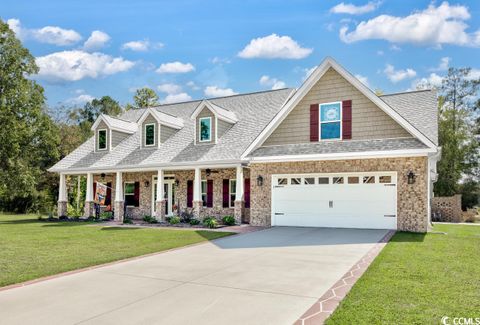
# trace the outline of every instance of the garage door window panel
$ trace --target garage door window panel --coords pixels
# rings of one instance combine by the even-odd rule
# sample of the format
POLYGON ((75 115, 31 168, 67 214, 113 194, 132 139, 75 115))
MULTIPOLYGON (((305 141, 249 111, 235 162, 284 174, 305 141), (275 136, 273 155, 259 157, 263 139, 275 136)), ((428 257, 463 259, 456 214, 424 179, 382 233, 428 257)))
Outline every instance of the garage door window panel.
POLYGON ((286 178, 279 178, 277 182, 278 185, 287 185, 288 179, 286 178))
POLYGON ((329 184, 329 177, 319 177, 318 180, 318 184, 321 185, 329 184))
POLYGON ((351 176, 353 177, 348 177, 348 184, 359 184, 359 177, 357 176, 351 176))
POLYGON ((304 184, 307 185, 314 185, 315 183, 315 178, 313 177, 308 177, 304 178, 304 184))
POLYGON ((344 177, 333 177, 333 184, 344 184, 344 177))
POLYGON ((375 176, 364 176, 363 179, 363 183, 366 184, 375 184, 375 176))
POLYGON ((320 104, 319 115, 320 124, 319 122, 320 133, 320 140, 340 140, 341 138, 342 123, 341 119, 342 113, 342 106, 341 102, 330 103, 320 104))
POLYGON ((301 178, 291 178, 290 180, 290 184, 293 185, 300 185, 301 183, 301 178))
POLYGON ((392 183, 392 177, 390 176, 379 176, 379 183, 392 183))

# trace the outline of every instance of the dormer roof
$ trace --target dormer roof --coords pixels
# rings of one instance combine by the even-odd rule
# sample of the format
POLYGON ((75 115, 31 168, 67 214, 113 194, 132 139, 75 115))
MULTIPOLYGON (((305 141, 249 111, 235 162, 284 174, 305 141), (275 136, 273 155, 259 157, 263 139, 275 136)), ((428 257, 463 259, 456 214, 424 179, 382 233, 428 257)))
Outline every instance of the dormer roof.
POLYGON ((148 115, 152 115, 157 121, 160 124, 176 129, 181 129, 185 126, 182 119, 172 115, 162 112, 159 111, 154 108, 150 107, 151 108, 147 108, 140 118, 138 122, 138 124, 142 124, 148 116, 148 115))
POLYGON ((109 129, 125 133, 132 134, 136 132, 137 130, 137 125, 136 123, 117 118, 104 114, 100 114, 100 115, 92 126, 91 129, 92 131, 96 129, 102 120, 109 128, 109 129))
POLYGON ((217 118, 224 121, 229 123, 234 124, 238 122, 238 118, 237 118, 235 113, 231 111, 217 105, 208 100, 202 100, 191 115, 191 119, 195 119, 198 115, 203 109, 205 107, 206 107, 213 112, 217 118))

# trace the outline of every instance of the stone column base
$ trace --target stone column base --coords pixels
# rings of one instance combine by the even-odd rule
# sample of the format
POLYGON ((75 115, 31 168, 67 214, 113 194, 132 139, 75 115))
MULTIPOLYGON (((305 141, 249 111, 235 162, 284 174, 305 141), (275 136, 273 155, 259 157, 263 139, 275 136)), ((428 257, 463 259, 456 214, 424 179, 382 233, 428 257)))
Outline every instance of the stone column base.
POLYGON ((237 224, 241 224, 244 215, 245 209, 245 202, 243 201, 235 201, 234 204, 234 213, 235 223, 237 224))
POLYGON ((67 216, 67 201, 58 201, 57 206, 57 215, 58 217, 62 217, 67 216))
POLYGON ((95 216, 94 205, 94 201, 87 201, 85 202, 84 211, 84 217, 88 218, 89 217, 95 216))
POLYGON ((155 202, 156 206, 156 213, 155 218, 156 216, 157 221, 162 222, 166 221, 165 220, 166 212, 166 201, 164 200, 160 200, 162 201, 157 201, 155 202))
POLYGON ((124 220, 124 201, 115 201, 114 204, 114 220, 118 222, 123 222, 124 220))
POLYGON ((202 220, 204 216, 203 202, 201 201, 194 201, 192 202, 193 206, 192 212, 195 218, 199 220, 202 220))

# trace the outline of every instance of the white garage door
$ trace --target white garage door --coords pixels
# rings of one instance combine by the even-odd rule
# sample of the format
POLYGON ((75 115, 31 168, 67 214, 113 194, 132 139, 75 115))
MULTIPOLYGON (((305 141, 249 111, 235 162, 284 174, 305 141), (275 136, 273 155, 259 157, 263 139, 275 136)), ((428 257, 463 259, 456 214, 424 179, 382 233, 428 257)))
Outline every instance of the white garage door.
POLYGON ((277 175, 272 175, 272 225, 283 226, 329 227, 354 228, 385 229, 396 229, 397 222, 396 211, 396 184, 397 177, 396 172, 376 172, 372 173, 347 173, 325 174, 277 175))

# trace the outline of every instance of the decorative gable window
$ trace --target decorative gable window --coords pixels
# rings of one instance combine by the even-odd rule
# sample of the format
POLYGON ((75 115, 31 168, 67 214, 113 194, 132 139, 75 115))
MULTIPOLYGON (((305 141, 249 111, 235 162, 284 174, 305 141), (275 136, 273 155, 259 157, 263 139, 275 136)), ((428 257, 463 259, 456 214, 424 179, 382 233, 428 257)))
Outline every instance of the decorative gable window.
POLYGON ((199 119, 199 142, 210 142, 212 137, 211 132, 211 128, 212 118, 210 117, 204 117, 199 119))
POLYGON ((105 129, 100 129, 99 131, 98 129, 98 134, 97 138, 98 144, 98 150, 106 150, 107 148, 107 130, 105 129))
POLYGON ((320 129, 319 132, 321 140, 332 140, 341 139, 342 129, 342 102, 336 102, 332 103, 319 104, 319 110, 320 118, 319 125, 320 129))
POLYGON ((155 132, 156 134, 155 125, 156 127, 155 123, 151 123, 149 124, 145 124, 145 146, 154 146, 155 144, 155 137, 156 139, 155 132))

